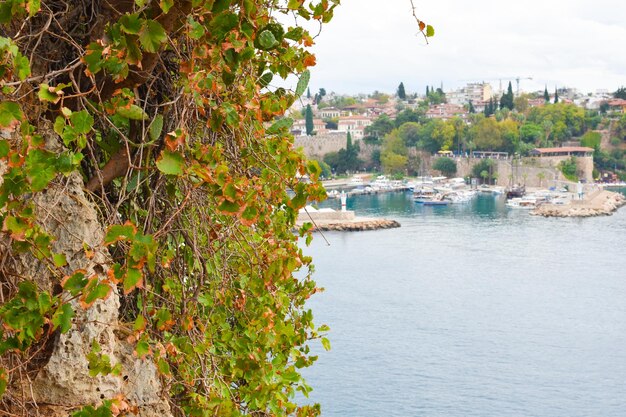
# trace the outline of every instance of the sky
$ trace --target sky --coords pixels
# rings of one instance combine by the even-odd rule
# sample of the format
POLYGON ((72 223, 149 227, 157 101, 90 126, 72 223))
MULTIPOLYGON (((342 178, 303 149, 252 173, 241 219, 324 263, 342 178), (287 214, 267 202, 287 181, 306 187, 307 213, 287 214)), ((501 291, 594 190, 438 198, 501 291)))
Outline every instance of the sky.
POLYGON ((501 83, 505 89, 511 79, 515 91, 515 78, 520 78, 520 91, 533 91, 565 87, 576 88, 583 93, 594 92, 599 89, 615 90, 626 83, 626 0, 530 0, 524 1, 488 0, 414 0, 419 18, 435 27, 435 36, 426 44, 412 15, 410 0, 343 0, 336 10, 334 19, 321 30, 313 50, 317 57, 317 65, 312 69, 311 92, 321 88, 341 94, 371 93, 375 90, 392 93, 402 81, 407 91, 424 93, 426 85, 443 86, 445 91, 463 86, 469 82, 489 82, 497 90, 501 83))

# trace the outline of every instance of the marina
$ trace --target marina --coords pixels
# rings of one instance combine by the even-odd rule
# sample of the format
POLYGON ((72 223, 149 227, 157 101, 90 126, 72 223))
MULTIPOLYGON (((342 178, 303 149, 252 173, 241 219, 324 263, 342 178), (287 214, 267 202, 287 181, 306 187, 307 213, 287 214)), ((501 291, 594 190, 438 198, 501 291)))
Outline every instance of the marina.
MULTIPOLYGON (((315 257, 315 281, 326 290, 310 299, 316 323, 329 325, 332 349, 328 352, 314 344, 314 353, 320 355, 316 366, 306 371, 307 380, 314 389, 308 401, 321 403, 327 417, 359 417, 454 416, 487 417, 514 416, 621 417, 626 415, 626 403, 623 399, 626 353, 621 348, 626 342, 626 317, 623 249, 626 245, 626 212, 625 208, 608 217, 556 219, 531 216, 530 211, 508 208, 504 197, 481 192, 468 203, 433 208, 416 203, 409 192, 348 197, 347 209, 366 217, 394 219, 403 225, 400 229, 355 233, 325 232, 329 245, 318 235, 304 253, 315 257)), ((338 200, 329 200, 323 204, 338 209, 338 200)))

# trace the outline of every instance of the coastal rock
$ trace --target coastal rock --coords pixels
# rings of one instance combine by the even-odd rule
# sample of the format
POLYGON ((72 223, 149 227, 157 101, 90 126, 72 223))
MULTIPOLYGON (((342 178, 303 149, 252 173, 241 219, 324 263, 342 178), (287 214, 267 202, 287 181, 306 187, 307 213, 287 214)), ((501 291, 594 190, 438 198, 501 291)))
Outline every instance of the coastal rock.
POLYGON ((364 220, 360 221, 357 219, 357 221, 319 224, 313 230, 326 231, 363 231, 384 229, 397 228, 401 226, 397 221, 393 220, 380 219, 376 220, 364 220))
MULTIPOLYGON (((74 300, 72 306, 76 314, 72 328, 65 334, 54 333, 45 343, 35 361, 30 362, 27 376, 7 387, 7 395, 23 403, 33 404, 33 409, 22 415, 39 415, 47 417, 64 417, 70 415, 73 411, 86 405, 99 405, 104 399, 123 398, 139 417, 166 417, 172 414, 155 365, 149 360, 142 360, 133 355, 133 346, 126 341, 123 335, 118 334, 119 322, 120 299, 116 288, 112 288, 109 298, 97 301, 90 308, 84 309, 74 300), (121 374, 90 377, 87 357, 95 340, 100 347, 101 353, 109 356, 111 365, 121 364, 121 374)), ((57 238, 52 245, 53 252, 65 254, 68 264, 66 268, 67 273, 80 269, 85 270, 88 276, 106 276, 111 262, 107 248, 102 245, 104 233, 94 204, 88 200, 83 191, 83 181, 79 174, 74 173, 65 179, 56 181, 45 191, 34 196, 33 201, 43 228, 57 238)), ((51 291, 58 291, 58 278, 52 275, 47 265, 27 253, 14 253, 7 238, 1 238, 0 243, 0 257, 6 260, 4 267, 21 276, 33 277, 39 288, 51 291)))
POLYGON ((531 214, 546 217, 590 217, 611 215, 619 208, 626 205, 626 198, 622 194, 611 192, 605 190, 598 193, 588 201, 574 201, 572 204, 563 206, 550 204, 542 204, 531 212, 531 214))

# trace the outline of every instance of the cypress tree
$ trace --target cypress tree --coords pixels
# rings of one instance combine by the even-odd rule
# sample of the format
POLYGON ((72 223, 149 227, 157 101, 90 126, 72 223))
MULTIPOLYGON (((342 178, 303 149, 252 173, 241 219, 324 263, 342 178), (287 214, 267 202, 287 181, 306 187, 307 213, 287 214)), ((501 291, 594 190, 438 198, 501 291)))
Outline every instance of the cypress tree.
POLYGON ((428 97, 430 93, 429 88, 429 86, 426 86, 426 97, 428 97))
POLYGON ((310 99, 311 97, 311 95, 310 88, 307 88, 307 99, 310 99))
POLYGON ((312 109, 310 105, 307 105, 306 111, 305 114, 305 123, 306 133, 307 137, 312 135, 314 130, 313 113, 312 109))
POLYGON ((510 109, 508 110, 513 110, 514 106, 514 96, 511 82, 509 81, 507 92, 507 107, 510 109))
POLYGON ((545 86, 544 94, 544 98, 545 102, 549 102, 550 101, 550 97, 548 92, 547 90, 547 86, 545 86))
POLYGON ((555 91, 554 102, 555 104, 559 102, 558 91, 556 87, 555 86, 555 91))
POLYGON ((513 110, 514 104, 514 96, 513 94, 511 82, 509 82, 507 90, 507 92, 503 94, 500 100, 500 109, 507 108, 510 110, 513 110))
POLYGON ((399 99, 404 100, 406 99, 406 95, 405 88, 403 84, 403 82, 401 82, 397 90, 397 95, 399 99))
POLYGON ((475 110, 475 109, 473 105, 472 100, 469 100, 469 105, 468 112, 472 114, 477 112, 475 110))

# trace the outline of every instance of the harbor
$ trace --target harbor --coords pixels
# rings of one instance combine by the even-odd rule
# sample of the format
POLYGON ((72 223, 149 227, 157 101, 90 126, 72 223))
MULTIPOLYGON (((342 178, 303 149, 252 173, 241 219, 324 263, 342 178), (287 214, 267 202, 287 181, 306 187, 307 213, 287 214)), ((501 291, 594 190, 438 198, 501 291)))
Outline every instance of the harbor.
MULTIPOLYGON (((469 203, 479 195, 505 199, 505 206, 509 209, 527 210, 533 215, 545 217, 589 217, 603 215, 610 215, 626 204, 626 198, 618 192, 610 191, 617 189, 604 184, 558 183, 548 188, 528 187, 518 184, 507 187, 486 184, 478 185, 476 180, 467 180, 463 178, 429 177, 420 177, 399 181, 392 181, 384 176, 377 176, 374 180, 362 175, 326 184, 329 199, 353 198, 362 195, 373 195, 391 193, 403 193, 411 196, 415 204, 426 206, 445 206, 469 203)), ((331 222, 327 217, 331 214, 325 214, 326 218, 320 219, 320 224, 331 224, 337 228, 342 223, 355 223, 354 219, 346 219, 344 215, 335 215, 331 222)), ((341 208, 345 211, 345 200, 341 208)), ((363 222, 368 220, 359 219, 363 222)))

